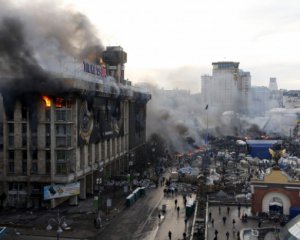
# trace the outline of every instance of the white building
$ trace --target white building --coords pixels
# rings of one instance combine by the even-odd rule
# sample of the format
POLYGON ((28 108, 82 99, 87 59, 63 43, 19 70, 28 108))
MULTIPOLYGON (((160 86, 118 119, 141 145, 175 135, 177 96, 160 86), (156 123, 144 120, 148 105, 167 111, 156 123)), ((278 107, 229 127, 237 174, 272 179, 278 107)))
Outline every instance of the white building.
POLYGON ((239 69, 239 62, 213 62, 213 69, 212 76, 206 75, 202 76, 201 80, 202 82, 202 88, 203 100, 212 107, 222 112, 227 111, 234 111, 243 112, 247 109, 247 105, 249 92, 251 85, 251 76, 249 72, 245 72, 239 69))

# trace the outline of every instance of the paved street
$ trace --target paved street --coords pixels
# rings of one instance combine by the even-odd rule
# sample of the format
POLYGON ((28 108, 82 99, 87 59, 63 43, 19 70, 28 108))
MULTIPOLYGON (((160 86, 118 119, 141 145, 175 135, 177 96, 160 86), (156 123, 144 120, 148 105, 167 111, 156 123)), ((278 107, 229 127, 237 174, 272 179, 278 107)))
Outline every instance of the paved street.
POLYGON ((185 228, 185 221, 184 223, 185 215, 185 209, 184 205, 183 198, 180 194, 176 197, 172 197, 165 198, 163 199, 163 203, 167 205, 167 210, 165 215, 165 219, 162 222, 159 227, 156 235, 155 240, 161 240, 168 239, 168 232, 171 231, 172 233, 172 239, 183 239, 183 234, 185 230, 189 229, 189 224, 190 226, 192 220, 190 218, 187 224, 187 228, 185 228), (177 211, 175 208, 175 198, 178 200, 178 206, 181 208, 178 216, 177 211))
MULTIPOLYGON (((237 236, 237 232, 244 228, 258 228, 258 221, 249 218, 247 222, 242 222, 239 217, 238 210, 238 206, 229 206, 230 208, 229 215, 227 212, 227 206, 221 206, 221 213, 219 213, 219 206, 211 206, 208 211, 212 213, 212 219, 214 219, 214 226, 212 226, 211 220, 208 224, 208 240, 214 240, 215 234, 215 230, 219 231, 218 232, 218 240, 227 240, 226 232, 229 232, 229 240, 234 240, 238 239, 237 236), (223 217, 226 217, 226 224, 223 223, 223 217), (233 228, 233 218, 235 221, 235 228, 233 228)), ((246 213, 249 217, 251 214, 251 208, 242 206, 239 214, 246 213)), ((262 227, 270 227, 275 225, 271 222, 266 222, 262 224, 262 227)))
MULTIPOLYGON (((132 206, 124 211, 116 218, 102 231, 93 239, 120 240, 138 240, 142 239, 149 240, 159 240, 168 239, 168 235, 169 229, 172 233, 172 239, 182 239, 185 228, 184 218, 185 220, 185 209, 183 205, 183 197, 180 195, 177 196, 178 202, 178 206, 180 206, 180 211, 178 216, 174 205, 175 197, 165 197, 163 193, 164 186, 159 188, 150 190, 147 192, 146 196, 140 199, 132 206), (159 221, 158 215, 160 211, 162 204, 167 204, 167 210, 165 216, 159 221)), ((188 223, 189 226, 191 219, 188 223)))

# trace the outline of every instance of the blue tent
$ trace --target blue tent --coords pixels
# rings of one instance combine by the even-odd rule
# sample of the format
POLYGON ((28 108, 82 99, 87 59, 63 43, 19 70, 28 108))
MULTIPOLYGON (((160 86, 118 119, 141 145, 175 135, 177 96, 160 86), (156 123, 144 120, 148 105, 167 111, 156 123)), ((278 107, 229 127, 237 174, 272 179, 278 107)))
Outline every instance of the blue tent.
POLYGON ((257 157, 261 159, 270 159, 272 158, 270 153, 269 152, 269 148, 272 148, 274 144, 278 143, 278 141, 276 140, 246 140, 248 152, 252 157, 257 157))

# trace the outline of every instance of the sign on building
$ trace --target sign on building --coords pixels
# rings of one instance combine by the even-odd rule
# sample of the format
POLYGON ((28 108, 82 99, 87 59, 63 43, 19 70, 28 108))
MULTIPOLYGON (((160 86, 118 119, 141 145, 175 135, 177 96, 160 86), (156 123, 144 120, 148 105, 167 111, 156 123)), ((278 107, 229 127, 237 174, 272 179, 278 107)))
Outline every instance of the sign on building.
POLYGON ((52 185, 44 186, 44 200, 48 200, 50 199, 66 197, 80 194, 80 183, 78 182, 74 182, 76 183, 72 183, 64 185, 52 185))

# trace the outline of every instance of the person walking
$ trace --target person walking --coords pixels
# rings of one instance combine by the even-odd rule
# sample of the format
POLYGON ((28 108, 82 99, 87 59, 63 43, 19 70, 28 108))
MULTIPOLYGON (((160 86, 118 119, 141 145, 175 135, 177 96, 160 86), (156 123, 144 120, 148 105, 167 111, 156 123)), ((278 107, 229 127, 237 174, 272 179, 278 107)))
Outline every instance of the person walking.
POLYGON ((187 227, 187 223, 188 219, 186 218, 184 219, 185 227, 187 227))
POLYGON ((172 238, 172 232, 170 230, 168 233, 169 240, 173 239, 172 238))
POLYGON ((219 204, 219 215, 221 215, 221 206, 219 204))
POLYGON ((227 220, 226 216, 223 216, 223 223, 225 226, 226 222, 226 218, 227 220))
POLYGON ((235 227, 235 223, 236 223, 235 219, 232 220, 233 226, 234 227, 235 227))
POLYGON ((227 208, 227 212, 229 216, 230 209, 229 205, 227 208))
POLYGON ((177 199, 175 199, 175 209, 177 206, 177 199))
POLYGON ((181 207, 177 206, 177 215, 179 215, 180 208, 181 207))
POLYGON ((227 240, 229 239, 229 232, 227 230, 226 235, 227 240))
POLYGON ((94 227, 97 228, 97 220, 95 216, 94 221, 94 227))
POLYGON ((187 238, 185 231, 183 234, 183 240, 186 240, 187 238))
POLYGON ((262 222, 261 218, 260 220, 259 218, 258 227, 259 228, 261 228, 262 222))
POLYGON ((237 240, 240 240, 240 231, 237 231, 237 240))
POLYGON ((214 227, 214 219, 211 220, 212 227, 214 227))
POLYGON ((209 213, 209 221, 211 221, 212 217, 212 213, 210 211, 209 213))
POLYGON ((159 212, 158 217, 159 222, 161 219, 161 214, 159 212))

